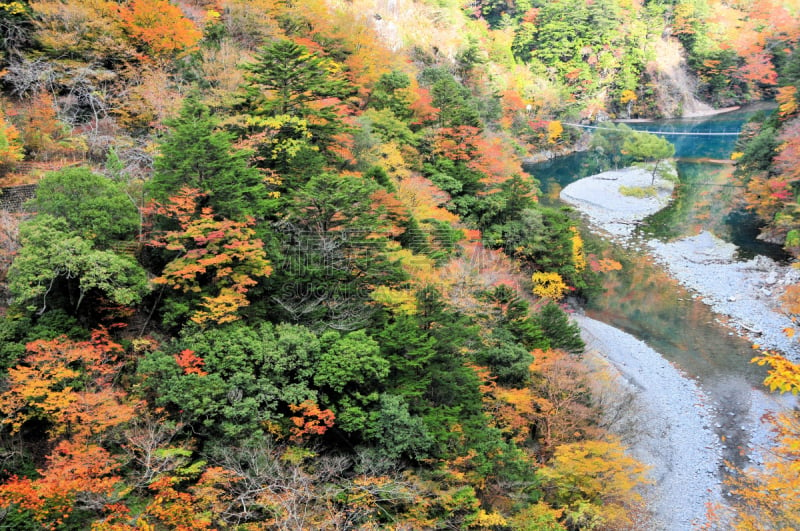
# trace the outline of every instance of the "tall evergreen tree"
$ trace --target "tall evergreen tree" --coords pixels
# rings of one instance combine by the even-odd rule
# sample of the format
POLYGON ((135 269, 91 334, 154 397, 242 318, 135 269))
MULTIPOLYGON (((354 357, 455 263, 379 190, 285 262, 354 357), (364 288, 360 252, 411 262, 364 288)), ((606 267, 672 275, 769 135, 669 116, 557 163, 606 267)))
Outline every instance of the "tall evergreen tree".
POLYGON ((262 219, 269 208, 269 193, 258 170, 248 165, 249 152, 233 149, 233 135, 217 129, 218 121, 210 115, 210 109, 193 96, 189 96, 185 101, 178 117, 165 123, 170 127, 170 131, 162 143, 160 156, 155 160, 155 173, 150 186, 151 196, 163 202, 184 187, 196 188, 206 195, 204 206, 211 206, 218 215, 240 221, 249 216, 262 219))
POLYGON ((581 355, 586 345, 580 335, 580 330, 577 324, 570 321, 565 311, 560 308, 557 304, 550 302, 543 307, 536 319, 538 324, 544 332, 545 336, 549 339, 551 348, 560 348, 574 354, 581 355))
POLYGON ((328 67, 329 61, 310 52, 305 46, 297 44, 289 40, 278 40, 261 49, 257 54, 255 62, 247 64, 243 67, 248 73, 245 78, 250 84, 247 90, 248 100, 258 114, 273 115, 302 115, 308 113, 312 102, 331 97, 343 97, 347 92, 347 82, 332 76, 328 67))
POLYGON ((380 235, 387 230, 388 222, 385 218, 385 211, 373 203, 372 195, 378 188, 373 181, 358 177, 323 173, 313 177, 295 193, 287 207, 287 215, 279 229, 283 235, 285 245, 283 263, 278 266, 273 280, 283 286, 273 297, 292 319, 346 330, 360 328, 366 324, 371 310, 368 304, 370 292, 375 286, 393 284, 405 277, 403 271, 387 257, 386 251, 387 237, 380 235))
POLYGON ((485 300, 493 306, 493 310, 496 314, 497 324, 512 334, 515 340, 520 343, 528 349, 547 348, 549 344, 540 327, 530 316, 529 304, 519 296, 515 290, 505 285, 501 284, 489 291, 484 296, 485 300))
POLYGON ((382 328, 376 336, 380 344, 384 357, 391 362, 390 379, 392 393, 402 396, 410 405, 414 413, 424 410, 422 403, 422 399, 430 386, 432 378, 430 368, 432 358, 436 355, 435 346, 436 342, 431 336, 420 329, 416 317, 405 315, 397 315, 389 323, 382 323, 382 328))
POLYGON ((442 127, 454 127, 463 125, 482 128, 480 117, 472 97, 468 89, 458 83, 455 79, 451 76, 438 79, 431 87, 431 93, 433 97, 433 104, 440 109, 439 119, 442 127))
POLYGON ((410 108, 412 97, 409 88, 411 84, 409 76, 405 73, 400 71, 395 70, 381 76, 375 86, 370 99, 369 106, 377 110, 388 109, 398 118, 404 120, 410 120, 413 114, 410 108))
POLYGON ((333 74, 330 61, 311 52, 304 46, 288 40, 278 40, 259 50, 254 62, 243 66, 247 73, 245 77, 248 84, 245 91, 244 111, 252 116, 248 123, 256 129, 270 128, 280 133, 289 128, 294 130, 294 140, 298 141, 308 139, 312 145, 323 146, 328 144, 333 136, 345 129, 335 104, 346 97, 352 90, 348 82, 333 74), (302 119, 304 123, 298 123, 296 119, 302 119))

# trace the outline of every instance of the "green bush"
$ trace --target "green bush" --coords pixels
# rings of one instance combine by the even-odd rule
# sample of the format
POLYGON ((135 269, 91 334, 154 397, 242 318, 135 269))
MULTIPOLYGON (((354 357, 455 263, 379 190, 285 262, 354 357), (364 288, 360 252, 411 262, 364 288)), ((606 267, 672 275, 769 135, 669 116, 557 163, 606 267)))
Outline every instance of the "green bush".
POLYGON ((619 191, 623 196, 633 197, 638 198, 642 198, 655 197, 657 194, 657 189, 653 186, 642 187, 632 186, 620 186, 619 191))

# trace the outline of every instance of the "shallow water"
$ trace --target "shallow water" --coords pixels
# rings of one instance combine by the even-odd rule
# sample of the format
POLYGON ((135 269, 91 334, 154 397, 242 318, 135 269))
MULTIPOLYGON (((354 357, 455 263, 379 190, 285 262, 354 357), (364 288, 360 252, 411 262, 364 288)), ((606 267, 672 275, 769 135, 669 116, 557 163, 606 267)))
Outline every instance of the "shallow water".
MULTIPOLYGON (((753 354, 750 343, 733 335, 705 305, 697 300, 642 253, 611 246, 613 256, 624 264, 624 270, 605 275, 606 294, 591 302, 586 311, 590 316, 619 328, 645 341, 689 375, 701 379, 736 376, 744 377, 751 385, 759 386, 765 372, 748 363, 753 354)), ((676 147, 677 169, 681 183, 670 206, 647 219, 638 231, 642 237, 669 240, 691 235, 707 230, 740 247, 740 258, 746 260, 760 253, 779 260, 788 258, 780 247, 756 240, 758 225, 751 215, 736 208, 735 200, 741 189, 732 180, 733 165, 726 163, 714 163, 707 160, 729 160, 736 141, 736 136, 666 136, 676 147)), ((542 184, 544 202, 557 203, 560 189, 578 179, 610 169, 612 165, 609 160, 591 152, 582 152, 526 167, 542 184)), ((753 114, 765 109, 761 106, 710 117, 628 124, 635 129, 683 132, 737 132, 753 114)))
MULTIPOLYGON (((723 320, 671 278, 642 251, 628 250, 607 242, 597 241, 586 246, 608 250, 623 266, 622 271, 604 274, 605 294, 590 302, 586 310, 587 315, 620 329, 644 341, 688 376, 695 378, 717 404, 721 416, 732 421, 744 414, 736 400, 731 400, 732 390, 763 389, 761 383, 766 375, 766 370, 749 363, 754 354, 751 343, 740 338, 719 322, 723 320)), ((708 230, 741 248, 740 259, 748 259, 757 254, 765 254, 779 260, 788 258, 779 247, 755 240, 758 228, 753 218, 736 208, 736 196, 742 192, 731 179, 733 166, 728 163, 736 141, 736 136, 667 137, 676 144, 677 169, 680 181, 673 204, 644 221, 638 232, 642 238, 655 238, 666 241, 708 230)), ((590 152, 585 152, 526 167, 529 172, 541 182, 544 202, 557 204, 561 188, 574 181, 612 168, 611 162, 590 152)), ((665 121, 630 125, 637 129, 681 131, 737 131, 757 109, 744 110, 703 119, 665 121)), ((742 463, 737 447, 747 444, 747 435, 723 426, 718 433, 730 442, 724 458, 742 463)))

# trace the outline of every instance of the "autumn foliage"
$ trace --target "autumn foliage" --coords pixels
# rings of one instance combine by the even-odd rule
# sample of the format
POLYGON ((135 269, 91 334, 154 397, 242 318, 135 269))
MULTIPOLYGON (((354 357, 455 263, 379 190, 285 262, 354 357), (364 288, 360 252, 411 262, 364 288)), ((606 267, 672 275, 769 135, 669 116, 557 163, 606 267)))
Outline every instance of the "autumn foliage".
POLYGON ((532 276, 533 285, 532 290, 538 296, 556 301, 560 300, 565 294, 569 290, 569 286, 565 283, 559 274, 555 272, 535 272, 532 276))
POLYGON ((321 410, 318 405, 308 400, 298 405, 290 404, 289 409, 297 415, 290 418, 293 425, 291 429, 291 435, 290 439, 295 442, 300 442, 310 435, 321 435, 334 425, 335 416, 329 409, 321 410))
POLYGON ((193 47, 202 36, 201 31, 197 29, 193 23, 185 17, 179 8, 166 0, 132 0, 125 5, 120 7, 119 16, 125 30, 134 41, 141 43, 148 53, 156 57, 163 56, 185 51, 193 47))
POLYGON ((113 342, 106 331, 95 331, 90 341, 74 342, 65 338, 29 343, 25 362, 9 369, 8 376, 9 389, 0 396, 0 409, 4 414, 4 423, 14 432, 21 430, 26 423, 34 420, 46 422, 51 436, 58 436, 68 433, 74 438, 90 438, 93 433, 100 432, 127 421, 133 413, 133 409, 123 403, 123 394, 114 390, 111 384, 121 367, 123 350, 120 345, 113 342))
POLYGON ((8 122, 2 107, 0 107, 0 169, 22 159, 24 155, 20 138, 19 132, 14 125, 8 122))
POLYGON ((518 3, 482 0, 466 8, 458 3, 273 0, 33 0, 0 3, 0 77, 4 114, 0 115, 0 166, 23 160, 60 167, 77 159, 92 171, 93 181, 48 200, 41 185, 31 205, 61 207, 68 194, 74 209, 55 220, 39 215, 23 227, 38 238, 16 236, 17 217, 0 216, 0 278, 16 298, 0 309, 0 364, 7 368, 0 393, 0 527, 119 531, 177 529, 636 529, 643 470, 601 426, 601 404, 580 357, 585 343, 557 302, 573 291, 589 297, 594 273, 619 270, 620 263, 590 254, 568 213, 538 204, 539 186, 520 161, 540 150, 551 154, 572 148, 580 133, 566 121, 656 115, 651 54, 669 19, 701 81, 700 92, 718 103, 776 92, 782 130, 774 147, 775 163, 748 181, 747 197, 764 216, 791 218, 797 187, 796 150, 797 83, 776 79, 776 64, 790 65, 797 32, 789 5, 778 0, 733 4, 708 0, 718 11, 705 19, 685 3, 609 0, 518 3), (92 188, 112 187, 119 206, 105 231, 92 215, 81 223, 80 242, 54 225, 73 224, 88 208, 92 188), (99 268, 101 262, 136 266, 135 294, 112 309, 121 269, 99 268), (107 331, 98 325, 112 313, 116 318, 107 331), (54 274, 41 273, 55 259, 54 274))
MULTIPOLYGON (((800 418, 796 409, 769 415, 768 420, 774 433, 775 446, 771 448, 763 468, 751 468, 732 478, 729 482, 733 492, 737 497, 737 502, 733 507, 733 515, 729 523, 732 529, 744 531, 793 529, 800 526, 800 498, 797 481, 800 476, 800 418)), ((800 394, 800 366, 776 354, 767 353, 753 359, 754 363, 771 367, 765 383, 774 392, 800 394)))
POLYGON ((565 521, 572 527, 581 529, 592 521, 610 529, 637 528, 639 513, 643 512, 643 499, 636 489, 645 481, 646 467, 625 454, 620 444, 615 440, 607 441, 589 440, 562 445, 556 449, 552 463, 538 472, 543 483, 546 499, 566 507, 565 521))
POLYGON ((111 495, 120 480, 119 471, 122 462, 104 447, 118 429, 134 417, 136 406, 114 382, 125 361, 122 347, 112 341, 105 330, 97 330, 89 341, 76 342, 63 338, 29 343, 25 360, 8 371, 8 389, 0 395, 0 409, 4 416, 4 424, 15 434, 42 422, 52 448, 34 477, 13 476, 0 486, 0 503, 7 508, 12 505, 29 511, 40 524, 56 528, 69 518, 78 498, 95 499, 101 504, 111 495))
POLYGON ((156 233, 149 244, 178 254, 152 282, 186 293, 201 293, 201 300, 190 318, 199 324, 230 322, 238 318, 238 311, 249 304, 245 294, 257 283, 256 279, 269 276, 272 271, 261 241, 254 237, 253 222, 240 222, 216 219, 211 209, 207 207, 198 210, 198 199, 201 195, 197 190, 185 188, 163 205, 157 204, 153 206, 152 213, 176 221, 180 229, 156 233), (201 282, 209 281, 211 290, 201 287, 201 282))
POLYGON ((204 365, 204 360, 200 357, 196 356, 194 352, 188 349, 185 349, 178 354, 174 355, 174 357, 179 367, 183 369, 184 374, 194 374, 198 376, 206 376, 207 374, 202 368, 204 365))

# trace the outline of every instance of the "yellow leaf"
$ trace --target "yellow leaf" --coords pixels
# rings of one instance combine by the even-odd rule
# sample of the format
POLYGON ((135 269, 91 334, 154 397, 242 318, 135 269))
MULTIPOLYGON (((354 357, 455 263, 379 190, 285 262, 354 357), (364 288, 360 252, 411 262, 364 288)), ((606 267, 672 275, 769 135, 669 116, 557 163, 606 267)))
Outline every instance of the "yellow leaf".
POLYGON ((532 288, 533 293, 542 298, 548 298, 556 301, 562 298, 569 287, 558 273, 554 272, 535 272, 532 276, 533 287, 532 288))

